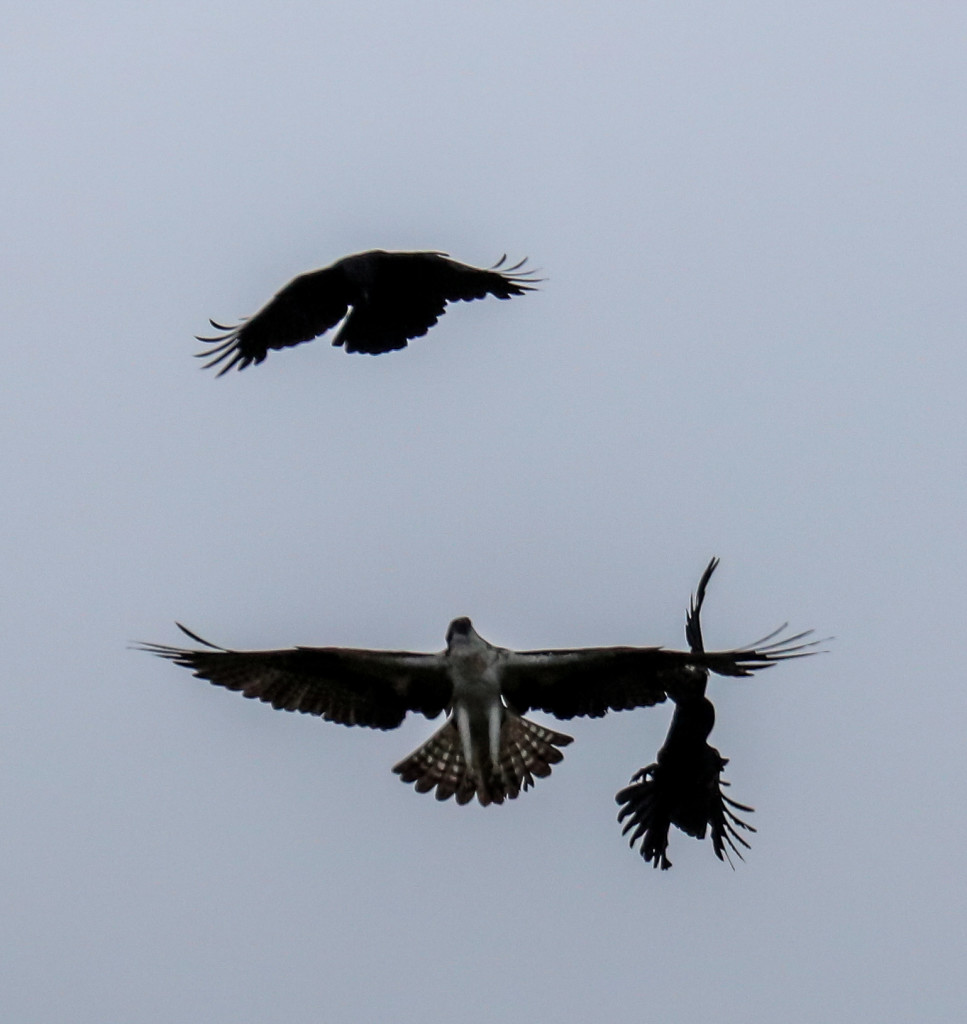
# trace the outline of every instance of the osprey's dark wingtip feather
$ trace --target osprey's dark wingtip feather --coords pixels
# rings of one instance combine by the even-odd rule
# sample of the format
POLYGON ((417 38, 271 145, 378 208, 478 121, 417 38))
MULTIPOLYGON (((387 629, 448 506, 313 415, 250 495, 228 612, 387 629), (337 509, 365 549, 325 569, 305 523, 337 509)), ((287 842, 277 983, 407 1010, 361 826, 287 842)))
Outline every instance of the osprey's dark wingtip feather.
MULTIPOLYGON (((804 640, 813 634, 815 630, 808 630, 786 637, 780 637, 772 642, 765 644, 760 643, 726 652, 734 658, 736 668, 743 670, 735 674, 747 675, 756 670, 772 667, 778 662, 808 657, 827 652, 816 649, 830 638, 809 641, 804 640)), ((774 636, 786 627, 782 627, 768 636, 774 636)))
POLYGON ((228 651, 228 649, 205 640, 182 624, 176 621, 175 624, 177 628, 191 639, 213 650, 224 652, 228 651))
MULTIPOLYGON (((163 657, 184 665, 190 665, 190 659, 196 652, 170 645, 147 642, 137 642, 131 646, 137 650, 163 657)), ((174 625, 192 640, 212 650, 222 653, 232 653, 229 649, 213 644, 196 634, 177 621, 174 625)))
MULTIPOLYGON (((781 661, 805 657, 825 652, 815 649, 832 638, 806 639, 814 634, 814 630, 807 630, 787 636, 780 635, 789 627, 787 621, 764 636, 752 643, 721 652, 712 652, 711 657, 722 656, 721 664, 725 664, 732 658, 732 670, 721 674, 740 676, 750 676, 754 671, 768 668, 781 661)), ((700 617, 709 581, 720 562, 719 557, 713 557, 703 573, 686 615, 686 638, 691 650, 696 653, 705 653, 700 617)), ((709 666, 715 671, 720 671, 718 659, 709 666)))

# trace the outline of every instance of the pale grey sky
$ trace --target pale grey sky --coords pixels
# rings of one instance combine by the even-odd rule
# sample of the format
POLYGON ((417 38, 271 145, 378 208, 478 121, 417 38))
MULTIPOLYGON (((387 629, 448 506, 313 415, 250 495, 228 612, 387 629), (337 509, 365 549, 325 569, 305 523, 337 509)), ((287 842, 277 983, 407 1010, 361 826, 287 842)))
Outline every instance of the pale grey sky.
POLYGON ((16 1024, 518 1021, 960 1022, 964 1014, 966 689, 957 659, 965 607, 965 269, 967 261, 967 8, 953 3, 292 3, 48 4, 5 14, 2 54, 5 357, 2 402, 3 713, 0 717, 0 1002, 16 1024), (613 794, 658 751, 671 711, 666 707, 563 726, 577 739, 551 777, 503 808, 456 807, 413 793, 389 769, 433 729, 420 718, 391 733, 346 729, 250 703, 126 647, 130 640, 179 642, 174 619, 227 646, 335 645, 439 650, 450 618, 466 613, 490 642, 516 647, 682 643, 687 600, 711 554, 723 558, 704 610, 708 645, 742 644, 783 622, 837 636, 827 655, 710 686, 732 796, 755 807, 753 849, 733 873, 703 844, 673 832, 670 872, 655 872, 621 840, 613 794), (322 342, 271 355, 263 366, 217 380, 190 357, 207 322, 250 314, 294 274, 370 247, 442 249, 478 266, 528 255, 548 280, 533 296, 454 307, 427 337, 384 357, 349 356, 322 342))

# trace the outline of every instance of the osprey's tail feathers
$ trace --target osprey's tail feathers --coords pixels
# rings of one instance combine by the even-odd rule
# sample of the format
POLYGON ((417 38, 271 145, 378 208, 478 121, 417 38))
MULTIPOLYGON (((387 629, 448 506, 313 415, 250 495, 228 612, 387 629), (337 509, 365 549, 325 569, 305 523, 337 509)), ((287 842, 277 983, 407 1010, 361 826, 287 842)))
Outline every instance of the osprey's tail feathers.
POLYGON ((470 769, 464 756, 458 731, 453 721, 449 719, 427 742, 393 768, 404 782, 413 782, 417 791, 422 793, 434 790, 437 800, 445 800, 455 795, 458 804, 467 804, 476 795, 482 806, 514 798, 534 784, 534 779, 549 776, 552 765, 562 760, 563 756, 558 749, 572 742, 572 738, 539 725, 508 711, 501 726, 500 755, 498 766, 488 760, 480 772, 470 769))
POLYGON ((450 719, 420 747, 392 768, 404 782, 415 783, 416 792, 425 793, 436 789, 437 800, 445 800, 455 795, 459 804, 467 803, 474 795, 475 787, 468 778, 466 761, 464 757, 458 731, 453 721, 450 719))
POLYGON ((501 729, 500 760, 499 771, 494 773, 494 802, 501 802, 505 793, 508 798, 514 798, 534 784, 535 777, 542 778, 551 774, 552 766, 564 758, 559 748, 572 743, 572 737, 547 728, 507 710, 501 729))

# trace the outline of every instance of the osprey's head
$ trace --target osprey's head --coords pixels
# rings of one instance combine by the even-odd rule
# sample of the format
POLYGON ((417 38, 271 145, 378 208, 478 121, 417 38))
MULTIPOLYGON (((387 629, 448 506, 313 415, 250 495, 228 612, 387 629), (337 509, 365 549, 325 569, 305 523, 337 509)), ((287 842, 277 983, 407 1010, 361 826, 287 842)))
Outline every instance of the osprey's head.
POLYGON ((475 634, 471 621, 468 617, 464 616, 452 620, 448 628, 446 636, 446 641, 448 649, 452 646, 455 640, 466 639, 475 634))

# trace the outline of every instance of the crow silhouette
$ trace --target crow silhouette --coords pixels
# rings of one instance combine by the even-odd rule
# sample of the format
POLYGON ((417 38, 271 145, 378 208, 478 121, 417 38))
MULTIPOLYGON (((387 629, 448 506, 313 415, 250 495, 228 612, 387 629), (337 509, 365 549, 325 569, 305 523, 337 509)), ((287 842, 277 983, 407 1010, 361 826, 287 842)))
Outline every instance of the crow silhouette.
POLYGON ((464 265, 439 252, 393 252, 374 250, 345 257, 330 266, 298 276, 281 289, 265 307, 233 327, 209 321, 222 335, 197 338, 213 347, 196 355, 209 360, 204 368, 220 366, 219 377, 236 365, 239 370, 265 359, 269 350, 291 347, 316 338, 343 321, 331 344, 352 353, 378 354, 406 347, 409 340, 425 335, 444 313, 447 302, 479 300, 490 294, 504 300, 535 289, 538 279, 522 268, 526 259, 506 268, 504 256, 489 270, 464 265))

